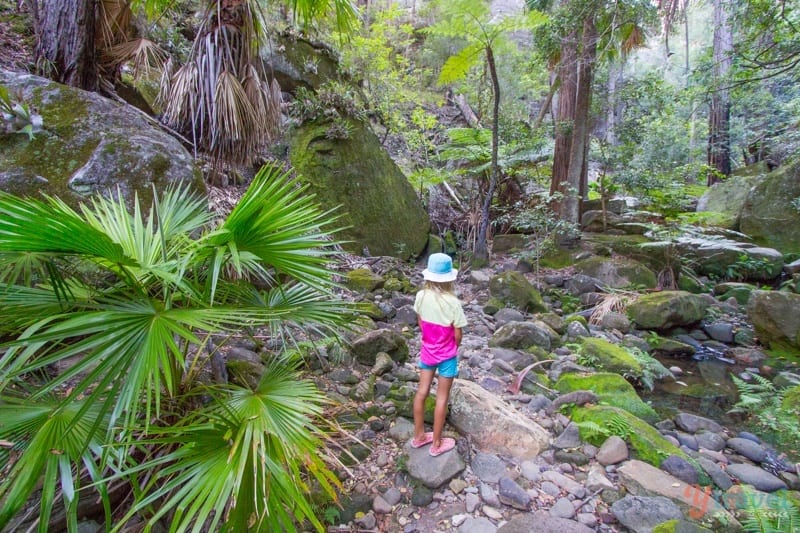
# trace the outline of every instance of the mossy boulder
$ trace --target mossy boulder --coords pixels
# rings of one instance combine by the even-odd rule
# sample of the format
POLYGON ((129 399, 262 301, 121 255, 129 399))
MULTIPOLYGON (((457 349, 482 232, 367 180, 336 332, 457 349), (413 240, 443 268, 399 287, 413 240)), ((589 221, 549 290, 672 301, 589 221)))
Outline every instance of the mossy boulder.
POLYGON ((765 281, 773 279, 780 275, 784 262, 784 257, 782 253, 772 248, 762 247, 755 247, 750 244, 726 239, 713 239, 685 236, 677 239, 677 247, 683 257, 691 261, 693 270, 699 274, 730 279, 747 279, 765 281))
POLYGON ((546 312, 547 308, 542 298, 541 294, 520 272, 512 271, 508 271, 494 277, 490 280, 489 287, 491 296, 499 299, 507 305, 524 311, 533 312, 546 312))
POLYGON ((367 292, 372 291, 380 287, 385 282, 382 276, 366 268, 358 268, 345 273, 346 285, 350 288, 355 290, 367 292))
POLYGON ((342 245, 346 250, 360 254, 366 250, 372 255, 394 256, 404 259, 419 255, 428 243, 430 220, 419 199, 406 178, 367 125, 354 119, 341 119, 346 123, 349 132, 346 138, 331 138, 329 131, 333 123, 325 120, 305 123, 295 128, 290 136, 290 162, 302 180, 309 185, 320 205, 327 209, 339 208, 342 218, 338 221, 344 229, 338 234, 346 241, 342 245))
POLYGON ((732 297, 741 305, 745 305, 748 303, 751 293, 758 288, 750 283, 727 282, 715 285, 713 291, 718 300, 725 301, 732 297))
POLYGON ((192 157, 175 138, 167 134, 130 106, 107 99, 100 95, 65 86, 43 78, 0 70, 0 84, 8 87, 13 94, 21 94, 22 101, 42 117, 44 128, 30 140, 26 135, 14 134, 0 135, 0 190, 20 196, 39 196, 43 194, 55 196, 75 208, 95 193, 116 194, 117 189, 131 206, 134 195, 138 195, 143 206, 150 206, 154 189, 160 192, 172 184, 186 184, 199 194, 205 194, 205 185, 192 157))
POLYGON ((712 212, 720 214, 720 226, 730 229, 738 229, 742 211, 751 189, 763 180, 764 176, 760 174, 754 175, 732 175, 727 179, 715 184, 707 190, 699 200, 697 206, 697 212, 712 212))
POLYGON ((652 531, 652 533, 713 533, 712 530, 691 522, 684 520, 670 520, 657 525, 652 531))
POLYGON ((645 288, 654 288, 656 284, 656 277, 652 270, 635 260, 623 257, 608 258, 594 256, 581 261, 575 264, 576 272, 598 279, 606 286, 614 288, 622 288, 631 286, 645 288))
MULTIPOLYGON (((572 410, 572 420, 579 424, 583 422, 591 422, 605 428, 613 428, 613 432, 623 433, 622 437, 628 442, 635 457, 656 467, 660 466, 663 459, 672 455, 677 455, 686 459, 687 455, 665 438, 653 427, 645 421, 621 408, 604 405, 577 407, 572 410)), ((582 428, 580 433, 584 439, 595 445, 599 446, 606 437, 601 434, 594 434, 590 431, 582 428)))
POLYGON ((752 292, 747 307, 748 317, 753 324, 756 334, 761 342, 769 348, 778 349, 795 350, 800 347, 800 295, 781 291, 769 291, 757 290, 752 292))
POLYGON ((527 245, 528 236, 521 234, 501 234, 493 236, 492 249, 493 253, 505 253, 513 251, 522 251, 527 245))
POLYGON ((641 328, 662 330, 680 326, 686 326, 694 324, 703 318, 709 303, 705 297, 683 291, 664 291, 642 295, 634 302, 628 306, 627 312, 632 321, 641 328))
POLYGON ((566 393, 578 390, 590 390, 598 396, 601 403, 620 408, 651 423, 658 421, 658 416, 654 409, 640 398, 631 384, 618 374, 603 372, 592 374, 585 374, 571 373, 563 374, 556 383, 554 388, 561 393, 566 393))
POLYGON ((795 413, 796 415, 800 415, 800 385, 792 387, 784 393, 781 407, 786 410, 795 413))
POLYGON ((772 171, 751 189, 743 206, 740 218, 740 230, 761 244, 787 252, 800 252, 800 234, 797 230, 800 225, 800 212, 791 202, 800 195, 800 158, 796 158, 792 163, 772 171))
POLYGON ((550 350, 552 346, 559 338, 558 334, 546 324, 540 321, 533 322, 521 321, 511 321, 498 328, 488 342, 489 347, 494 347, 525 350, 533 346, 538 346, 546 350, 550 350))
POLYGON ((597 369, 609 372, 613 372, 637 378, 641 376, 643 369, 640 363, 624 348, 614 344, 604 339, 593 337, 581 337, 580 342, 581 348, 583 355, 590 359, 597 360, 594 365, 597 369))

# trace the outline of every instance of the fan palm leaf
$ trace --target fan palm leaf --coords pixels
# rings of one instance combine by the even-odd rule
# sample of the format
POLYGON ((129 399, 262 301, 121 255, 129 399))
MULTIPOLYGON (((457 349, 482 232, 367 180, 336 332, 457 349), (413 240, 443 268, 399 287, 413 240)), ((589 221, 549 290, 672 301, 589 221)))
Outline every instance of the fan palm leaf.
POLYGON ((267 369, 255 390, 233 387, 217 391, 216 401, 180 426, 165 430, 153 438, 152 443, 172 449, 169 453, 150 459, 131 469, 131 473, 156 471, 147 488, 149 494, 131 510, 125 518, 158 502, 160 507, 150 519, 151 524, 173 510, 176 514, 173 531, 216 529, 235 531, 295 531, 295 520, 308 520, 320 530, 321 526, 304 494, 309 474, 332 496, 336 479, 324 465, 315 450, 321 443, 320 436, 311 419, 321 414, 322 397, 310 382, 299 379, 289 362, 277 357, 267 365, 267 369))
MULTIPOLYGON (((113 442, 144 442, 157 447, 155 439, 180 434, 198 441, 191 449, 171 443, 166 447, 165 479, 183 479, 183 484, 133 486, 142 510, 153 490, 175 505, 173 528, 202 528, 210 516, 234 524, 233 531, 248 522, 243 516, 258 516, 263 529, 288 528, 295 518, 315 520, 303 497, 305 474, 330 487, 332 476, 311 449, 320 443, 300 411, 314 417, 316 397, 302 386, 290 396, 271 396, 287 406, 269 405, 269 418, 255 426, 250 416, 221 408, 188 415, 185 407, 197 403, 183 395, 192 388, 186 373, 209 334, 260 326, 332 329, 348 319, 350 308, 333 297, 332 273, 328 271, 333 215, 320 211, 283 172, 270 166, 260 172, 236 209, 217 229, 211 229, 207 206, 185 188, 172 188, 156 198, 148 211, 135 198, 130 213, 120 198, 98 198, 76 211, 57 199, 31 200, 0 193, 0 263, 5 280, 0 286, 0 310, 4 317, 4 342, 0 347, 0 437, 23 444, 24 452, 11 463, 11 476, 0 485, 5 512, 0 517, 2 529, 40 481, 45 481, 43 501, 50 505, 56 496, 64 499, 71 522, 75 523, 75 494, 83 471, 88 471, 102 497, 106 485, 98 480, 111 466, 130 481, 137 471, 125 471, 133 461, 129 447, 114 447, 114 455, 98 453, 98 442, 106 451, 113 442), (208 444, 208 454, 220 451, 220 431, 239 439, 215 467, 178 468, 181 450, 188 457, 208 444), (187 480, 211 471, 219 475, 233 466, 237 475, 221 489, 194 492, 187 480), (25 406, 11 400, 34 374, 38 380, 25 391, 25 406), (16 421, 27 416, 40 422, 22 431, 16 421), (69 450, 52 460, 46 453, 69 446, 69 450), (245 500, 244 494, 256 494, 254 501, 245 500), (53 377, 50 368, 62 369, 53 377), (163 426, 168 419, 177 427, 163 426)), ((268 391, 289 390, 279 381, 296 382, 279 368, 271 370, 268 391)), ((235 389, 225 389, 222 404, 239 397, 235 389)), ((137 447, 155 462, 160 454, 137 447)))

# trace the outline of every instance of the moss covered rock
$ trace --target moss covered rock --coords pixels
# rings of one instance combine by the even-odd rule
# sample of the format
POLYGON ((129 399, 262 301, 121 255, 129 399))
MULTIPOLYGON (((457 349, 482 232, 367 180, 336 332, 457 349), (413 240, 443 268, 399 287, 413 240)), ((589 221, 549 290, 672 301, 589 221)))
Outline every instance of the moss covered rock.
POLYGON ((670 520, 660 524, 653 528, 652 533, 712 533, 712 530, 691 522, 684 520, 670 520))
POLYGON ((613 372, 626 375, 637 378, 641 376, 643 369, 641 365, 627 350, 604 339, 593 337, 582 337, 580 340, 581 349, 583 354, 587 359, 597 361, 592 365, 599 369, 609 372, 613 372))
POLYGON ((792 163, 772 171, 751 189, 743 206, 740 218, 740 230, 761 244, 788 252, 800 252, 800 234, 797 230, 800 225, 800 212, 791 202, 800 195, 800 158, 796 158, 792 163))
POLYGON ((800 295, 781 291, 767 291, 757 290, 752 292, 747 307, 748 317, 753 324, 755 331, 761 342, 769 348, 776 349, 795 350, 800 347, 800 295))
POLYGON ((598 279, 606 286, 614 288, 635 287, 652 288, 656 287, 656 277, 652 270, 635 260, 622 257, 609 258, 601 257, 590 257, 575 264, 576 272, 598 279))
POLYGON ((541 294, 520 272, 512 271, 507 271, 491 279, 489 285, 491 296, 499 299, 507 305, 524 311, 533 312, 546 312, 547 308, 542 298, 541 294))
POLYGON ((404 259, 421 254, 427 243, 430 227, 429 217, 408 181, 367 125, 353 119, 344 119, 348 127, 348 138, 330 138, 329 131, 333 123, 326 121, 309 122, 299 126, 290 134, 290 161, 302 180, 310 185, 311 192, 316 193, 316 199, 324 208, 331 209, 339 207, 342 214, 341 225, 348 227, 339 234, 347 241, 341 245, 349 251, 361 254, 365 247, 372 255, 394 256, 404 259))
POLYGON ((599 398, 601 403, 620 408, 651 423, 658 421, 658 416, 654 409, 640 398, 631 384, 618 374, 601 372, 603 373, 587 374, 568 373, 561 376, 554 387, 559 392, 566 393, 578 390, 588 390, 594 392, 599 398))
MULTIPOLYGON (((635 457, 654 466, 658 467, 663 460, 671 455, 678 455, 683 458, 687 458, 686 454, 665 438, 654 428, 643 420, 621 408, 603 405, 576 407, 572 412, 572 420, 579 424, 583 422, 591 422, 610 431, 624 438, 629 444, 635 457)), ((595 435, 582 427, 581 434, 584 439, 599 447, 606 436, 600 434, 595 435)))
POLYGON ((0 135, 0 190, 21 196, 37 196, 43 193, 57 197, 74 207, 96 193, 116 193, 117 189, 130 203, 136 193, 144 205, 150 204, 154 190, 162 191, 172 183, 186 183, 201 195, 206 191, 202 177, 191 156, 176 139, 152 124, 140 113, 131 107, 105 98, 100 95, 61 85, 43 78, 0 70, 0 83, 21 96, 24 103, 41 115, 44 129, 29 140, 24 134, 0 135))
POLYGON ((372 291, 380 287, 385 282, 382 276, 366 268, 357 268, 346 273, 346 285, 352 289, 367 292, 372 291))
POLYGON ((689 293, 684 291, 663 291, 640 296, 636 301, 628 306, 628 314, 632 321, 640 327, 646 329, 668 329, 674 327, 691 325, 702 319, 709 304, 703 296, 689 293))
POLYGON ((763 180, 764 176, 760 174, 754 175, 734 175, 723 181, 716 183, 705 192, 698 202, 697 212, 713 212, 723 215, 722 220, 728 223, 723 226, 732 229, 738 229, 742 211, 751 189, 763 180))

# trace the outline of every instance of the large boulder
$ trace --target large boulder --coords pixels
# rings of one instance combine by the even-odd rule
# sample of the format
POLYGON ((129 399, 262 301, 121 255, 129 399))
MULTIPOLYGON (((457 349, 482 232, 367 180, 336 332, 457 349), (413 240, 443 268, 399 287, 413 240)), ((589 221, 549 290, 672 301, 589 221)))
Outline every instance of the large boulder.
POLYGON ((531 322, 521 321, 513 321, 505 324, 497 330, 489 341, 489 346, 493 347, 525 350, 533 346, 538 346, 549 352, 553 343, 559 339, 558 335, 554 330, 544 323, 540 321, 531 322))
POLYGON ((705 297, 682 291, 664 291, 642 295, 627 308, 628 315, 635 324, 644 329, 656 329, 661 330, 679 326, 686 326, 694 324, 702 319, 709 304, 705 297))
POLYGON ((332 122, 323 120, 305 123, 295 128, 290 137, 290 161, 300 177, 307 184, 321 206, 327 209, 340 207, 342 231, 338 234, 346 241, 341 245, 350 252, 361 253, 366 249, 373 255, 395 256, 404 259, 421 254, 427 243, 430 226, 429 217, 407 179, 382 146, 378 138, 365 123, 352 119, 340 119, 347 124, 348 134, 336 137, 330 134, 332 122))
POLYGON ((491 295, 507 305, 524 311, 533 312, 544 312, 548 310, 544 303, 540 292, 526 279, 522 273, 515 271, 508 271, 494 277, 490 280, 489 287, 491 295))
POLYGON ((740 230, 763 245, 779 249, 784 252, 800 252, 800 234, 797 230, 800 225, 800 210, 793 204, 793 200, 800 196, 800 158, 791 164, 781 167, 766 175, 764 179, 755 185, 749 194, 742 210, 740 221, 740 230))
POLYGON ((757 335, 762 343, 770 348, 797 349, 800 345, 800 295, 781 291, 769 291, 757 290, 752 292, 747 307, 747 313, 750 320, 753 324, 757 335))
POLYGON ((734 175, 723 181, 718 182, 708 189, 699 200, 696 208, 697 212, 710 212, 723 214, 724 226, 729 229, 738 229, 741 213, 751 189, 763 179, 763 174, 749 175, 734 175))
POLYGON ((40 77, 0 70, 0 83, 22 97, 22 101, 42 117, 44 128, 31 139, 24 135, 0 135, 0 189, 20 196, 35 196, 42 193, 58 197, 74 207, 95 193, 114 193, 118 190, 129 201, 137 193, 144 206, 149 204, 154 190, 161 192, 172 183, 188 183, 199 193, 206 191, 202 177, 191 156, 175 138, 169 135, 138 111, 127 105, 112 101, 97 94, 62 85, 40 77))
POLYGON ((450 403, 449 421, 460 433, 471 437, 480 450, 495 454, 510 456, 516 459, 529 459, 535 457, 549 446, 550 433, 506 403, 496 395, 484 389, 476 383, 456 378, 453 386, 450 403))
POLYGON ((575 264, 576 272, 600 280, 606 287, 617 288, 633 287, 644 288, 654 288, 657 282, 656 277, 652 270, 635 260, 622 257, 609 258, 596 256, 581 261, 575 264))
POLYGON ((371 366, 375 364, 378 354, 384 352, 388 354, 396 363, 403 363, 408 359, 409 353, 409 347, 404 337, 399 333, 391 329, 379 329, 370 331, 354 340, 351 345, 351 352, 358 362, 371 366))
POLYGON ((734 241, 729 239, 707 238, 685 236, 677 239, 677 248, 683 256, 691 262, 693 268, 698 274, 730 279, 747 279, 763 281, 774 279, 781 274, 783 267, 783 254, 775 249, 734 241))

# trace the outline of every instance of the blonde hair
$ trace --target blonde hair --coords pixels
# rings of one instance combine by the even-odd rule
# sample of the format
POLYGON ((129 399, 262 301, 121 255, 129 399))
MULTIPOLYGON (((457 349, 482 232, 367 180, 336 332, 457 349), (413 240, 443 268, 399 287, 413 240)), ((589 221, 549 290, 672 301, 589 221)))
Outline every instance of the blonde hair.
POLYGON ((455 286, 453 281, 447 282, 438 282, 427 280, 425 280, 423 288, 434 291, 440 293, 455 293, 455 286))

